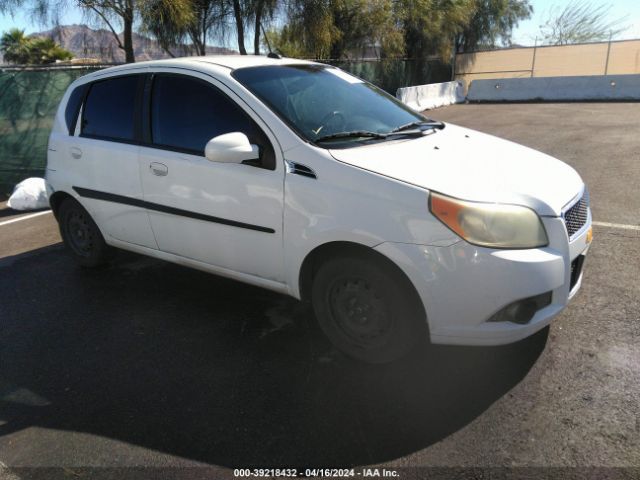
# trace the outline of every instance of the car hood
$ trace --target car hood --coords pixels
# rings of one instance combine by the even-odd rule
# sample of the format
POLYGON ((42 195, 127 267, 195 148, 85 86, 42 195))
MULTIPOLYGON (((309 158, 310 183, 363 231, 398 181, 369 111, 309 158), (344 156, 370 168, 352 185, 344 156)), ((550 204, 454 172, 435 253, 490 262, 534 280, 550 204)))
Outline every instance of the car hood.
POLYGON ((582 191, 583 183, 577 172, 566 164, 552 157, 532 149, 496 137, 453 125, 447 124, 443 130, 437 130, 423 137, 378 143, 355 148, 330 150, 331 155, 339 161, 414 185, 466 200, 517 204, 531 207, 541 215, 559 216, 563 208, 582 191))

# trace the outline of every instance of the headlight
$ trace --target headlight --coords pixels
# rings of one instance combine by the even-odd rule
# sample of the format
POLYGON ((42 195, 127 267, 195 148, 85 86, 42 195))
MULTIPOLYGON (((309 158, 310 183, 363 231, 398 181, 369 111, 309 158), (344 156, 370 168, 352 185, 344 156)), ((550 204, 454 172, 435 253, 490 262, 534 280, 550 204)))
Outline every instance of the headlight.
POLYGON ((532 209, 521 206, 504 204, 471 202, 461 200, 435 193, 431 193, 429 203, 430 212, 457 234, 468 242, 476 245, 494 248, 535 248, 548 245, 548 240, 546 232, 539 217, 532 209))

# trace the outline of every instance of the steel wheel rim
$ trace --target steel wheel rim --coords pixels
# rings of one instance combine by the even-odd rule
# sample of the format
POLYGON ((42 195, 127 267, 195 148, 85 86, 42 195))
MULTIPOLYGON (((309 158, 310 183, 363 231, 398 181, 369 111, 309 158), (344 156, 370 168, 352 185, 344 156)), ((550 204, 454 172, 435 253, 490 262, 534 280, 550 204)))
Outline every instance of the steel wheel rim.
POLYGON ((351 343, 364 348, 374 348, 384 345, 387 341, 393 328, 393 320, 387 309, 382 292, 378 291, 370 282, 363 278, 349 277, 344 277, 333 282, 328 292, 331 318, 336 329, 351 343))
POLYGON ((65 223, 66 236, 73 251, 77 254, 85 257, 90 255, 94 247, 95 237, 88 218, 83 212, 74 211, 69 214, 66 224, 65 223))

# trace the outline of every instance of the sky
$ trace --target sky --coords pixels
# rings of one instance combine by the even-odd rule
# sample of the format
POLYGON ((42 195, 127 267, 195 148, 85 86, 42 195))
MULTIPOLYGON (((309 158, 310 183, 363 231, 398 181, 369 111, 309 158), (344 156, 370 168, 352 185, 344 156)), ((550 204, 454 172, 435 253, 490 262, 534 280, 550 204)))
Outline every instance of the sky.
MULTIPOLYGON (((522 21, 513 33, 513 42, 524 45, 533 45, 540 26, 548 16, 550 11, 555 8, 560 10, 572 0, 529 0, 535 10, 530 20, 522 21)), ((611 20, 623 18, 623 25, 630 27, 616 38, 620 39, 640 38, 640 0, 612 0, 608 1, 592 0, 597 5, 603 4, 611 6, 610 14, 611 20)), ((0 15, 0 33, 14 27, 24 29, 27 33, 38 32, 48 27, 33 23, 27 13, 19 13, 13 18, 9 15, 0 15)), ((70 8, 61 20, 61 24, 83 23, 82 13, 76 8, 70 8)), ((236 45, 226 45, 234 47, 236 45)))
MULTIPOLYGON (((534 10, 532 17, 528 20, 522 21, 514 31, 512 38, 513 43, 525 45, 533 45, 540 26, 544 24, 549 15, 550 11, 554 9, 561 10, 571 2, 571 0, 529 0, 534 10)), ((640 38, 640 0, 616 0, 604 1, 592 0, 593 5, 606 5, 611 7, 609 14, 610 20, 623 19, 621 26, 628 26, 629 28, 619 35, 616 39, 631 39, 640 38)))

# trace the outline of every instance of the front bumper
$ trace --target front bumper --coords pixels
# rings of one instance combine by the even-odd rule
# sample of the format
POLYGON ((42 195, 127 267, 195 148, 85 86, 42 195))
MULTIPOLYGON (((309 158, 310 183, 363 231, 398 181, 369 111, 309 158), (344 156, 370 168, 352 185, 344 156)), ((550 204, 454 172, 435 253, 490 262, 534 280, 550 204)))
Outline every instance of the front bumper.
POLYGON ((569 241, 563 219, 547 217, 542 219, 549 238, 549 244, 546 248, 519 250, 497 250, 475 246, 463 241, 444 247, 429 246, 386 242, 376 247, 378 251, 388 257, 400 267, 414 284, 424 304, 432 343, 467 345, 497 345, 510 343, 526 337, 543 328, 567 306, 568 302, 580 289, 582 278, 582 270, 571 288, 571 264, 579 255, 586 255, 589 245, 587 238, 591 225, 591 212, 584 227, 569 241), (548 292, 553 293, 551 303, 537 312, 526 325, 509 322, 487 322, 497 311, 518 300, 542 294, 548 292))

